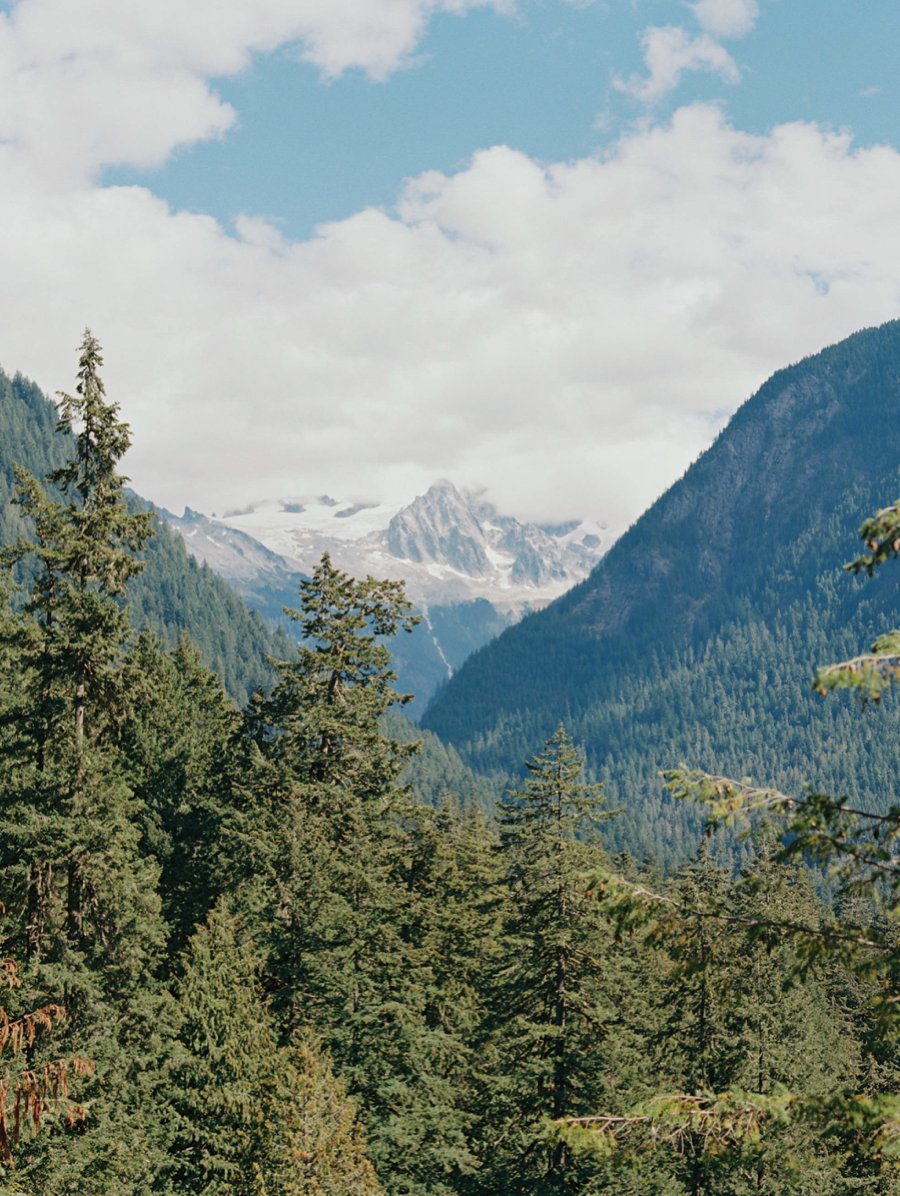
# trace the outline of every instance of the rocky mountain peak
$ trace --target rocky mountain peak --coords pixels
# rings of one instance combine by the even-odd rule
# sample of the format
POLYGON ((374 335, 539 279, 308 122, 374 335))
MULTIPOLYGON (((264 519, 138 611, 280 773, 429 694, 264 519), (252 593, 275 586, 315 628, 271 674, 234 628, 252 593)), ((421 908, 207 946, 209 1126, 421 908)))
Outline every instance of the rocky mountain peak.
MULTIPOLYGON (((360 576, 370 574, 404 580, 412 600, 426 604, 486 599, 504 612, 519 612, 543 604, 585 577, 615 537, 603 526, 590 520, 538 525, 501 514, 482 492, 460 489, 450 480, 440 479, 408 504, 372 501, 372 496, 335 497, 299 495, 255 502, 201 529, 202 516, 186 511, 179 528, 196 554, 213 553, 223 574, 227 568, 221 556, 227 540, 226 531, 246 533, 278 555, 285 569, 310 573, 326 550, 339 567, 360 576), (208 549, 200 548, 205 537, 209 539, 208 549)), ((230 544, 245 571, 249 547, 235 541, 230 544)))
POLYGON ((482 494, 459 490, 453 483, 443 478, 392 517, 381 543, 392 557, 430 570, 433 575, 448 568, 475 581, 486 579, 499 589, 558 593, 583 578, 607 548, 608 536, 596 534, 602 530, 598 525, 575 521, 543 527, 501 514, 482 494))
POLYGON ((468 499, 449 481, 441 480, 430 487, 424 495, 418 497, 391 519, 385 534, 385 545, 390 553, 399 559, 424 564, 446 565, 470 577, 485 577, 491 572, 491 565, 485 533, 468 499))

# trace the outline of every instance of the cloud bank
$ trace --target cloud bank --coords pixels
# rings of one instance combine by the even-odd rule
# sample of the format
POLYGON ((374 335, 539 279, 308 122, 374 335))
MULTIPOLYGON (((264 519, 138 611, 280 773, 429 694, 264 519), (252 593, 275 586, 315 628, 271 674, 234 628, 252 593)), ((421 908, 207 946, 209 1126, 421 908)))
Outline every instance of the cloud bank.
MULTIPOLYGON (((545 165, 503 146, 483 150, 455 174, 427 173, 406 183, 394 213, 371 209, 321 228, 309 241, 289 241, 267 222, 246 216, 234 236, 206 216, 177 212, 142 187, 98 187, 90 174, 135 133, 128 153, 158 154, 187 136, 213 136, 230 118, 207 89, 207 77, 288 36, 327 71, 351 64, 377 73, 403 61, 435 3, 350 4, 356 32, 328 21, 337 4, 276 4, 254 4, 257 21, 238 21, 210 47, 172 5, 140 6, 147 20, 175 23, 137 50, 123 31, 115 59, 136 55, 135 91, 122 79, 119 112, 105 113, 82 58, 36 35, 54 82, 19 87, 32 121, 10 127, 0 151, 0 364, 29 374, 50 390, 72 386, 76 346, 87 323, 106 346, 106 386, 132 424, 135 444, 127 463, 138 490, 165 506, 218 510, 264 496, 328 492, 364 499, 408 496, 445 474, 462 484, 483 485, 504 508, 537 519, 589 514, 619 525, 635 517, 702 449, 727 416, 771 371, 859 328, 896 316, 900 307, 900 256, 894 199, 900 190, 900 154, 889 148, 855 150, 851 140, 806 124, 785 125, 760 138, 735 130, 716 106, 686 106, 671 121, 631 131, 601 156, 545 165), (57 109, 59 72, 80 71, 71 112, 99 111, 96 137, 57 169, 48 145, 63 136, 43 125, 57 109), (156 80, 167 56, 178 85, 158 98, 161 120, 140 125, 142 62, 156 80), (362 35, 365 11, 384 33, 379 47, 362 35)), ((3 27, 0 49, 25 36, 17 21, 45 19, 63 0, 24 0, 3 27)), ((722 22, 741 5, 696 5, 722 22)))
POLYGON ((751 31, 759 15, 757 0, 696 0, 689 6, 698 23, 706 33, 713 37, 724 39, 743 37, 751 31))
POLYGON ((729 84, 738 83, 740 73, 734 59, 721 44, 708 35, 691 36, 680 26, 649 27, 642 36, 642 47, 647 77, 633 76, 628 81, 619 81, 616 86, 644 104, 653 104, 677 88, 686 72, 705 71, 717 75, 729 84))
POLYGON ((330 78, 355 67, 380 80, 403 65, 417 45, 428 19, 437 12, 461 12, 478 7, 506 8, 506 0, 227 0, 127 0, 20 0, 8 14, 0 13, 0 140, 44 180, 63 185, 93 177, 101 167, 112 164, 151 167, 162 162, 174 148, 225 134, 236 119, 235 111, 218 97, 208 80, 241 72, 254 56, 287 46, 330 78))

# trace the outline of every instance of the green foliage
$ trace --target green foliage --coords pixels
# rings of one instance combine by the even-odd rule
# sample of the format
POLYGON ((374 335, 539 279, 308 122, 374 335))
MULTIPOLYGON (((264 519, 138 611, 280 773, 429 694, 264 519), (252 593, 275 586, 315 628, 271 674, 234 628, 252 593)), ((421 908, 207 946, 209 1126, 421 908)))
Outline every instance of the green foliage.
POLYGON ((284 1052, 284 1062, 279 1091, 283 1153, 278 1169, 279 1190, 285 1196, 379 1196, 382 1190, 364 1148, 364 1140, 354 1103, 347 1097, 344 1084, 334 1074, 327 1057, 306 1034, 284 1052))
MULTIPOLYGON (((146 510, 126 495, 116 464, 129 436, 99 383, 97 342, 85 339, 78 393, 61 406, 71 431, 54 435, 43 398, 20 380, 0 380, 0 427, 11 410, 26 467, 52 474, 46 485, 20 472, 21 505, 0 512, 15 569, 0 597, 0 954, 23 961, 0 1015, 0 1035, 55 1023, 6 1062, 7 1106, 18 1088, 43 1105, 41 1134, 23 1137, 0 1190, 63 1196, 244 1193, 290 1196, 522 1196, 564 1191, 585 1196, 896 1196, 900 1186, 896 809, 887 786, 873 805, 858 795, 882 778, 894 721, 886 694, 897 633, 875 641, 872 665, 857 657, 819 672, 820 689, 850 688, 869 700, 871 771, 836 715, 823 751, 777 670, 865 603, 823 588, 832 625, 784 583, 786 569, 828 543, 836 525, 773 508, 773 536, 793 527, 794 540, 770 575, 727 486, 704 464, 722 536, 758 573, 726 580, 727 602, 669 552, 678 527, 702 556, 703 532, 686 529, 676 502, 637 541, 671 587, 667 608, 648 618, 659 577, 649 569, 598 610, 587 586, 560 608, 578 619, 560 657, 546 652, 541 619, 525 620, 522 640, 541 650, 543 710, 499 704, 496 724, 468 744, 471 757, 505 766, 509 751, 554 716, 549 738, 495 812, 497 775, 485 781, 429 731, 421 736, 400 712, 389 642, 416 622, 400 585, 344 575, 326 558, 301 589, 296 653, 281 652, 274 688, 238 714, 207 662, 219 648, 224 675, 253 638, 228 644, 235 625, 199 571, 168 551, 169 581, 142 591, 154 562, 146 510), (666 775, 673 795, 662 798, 643 783, 654 754, 677 740, 701 765, 726 738, 734 757, 775 760, 777 724, 792 717, 792 751, 827 770, 838 757, 859 771, 843 797, 789 783, 798 765, 777 769, 773 788, 682 767, 666 775), (635 842, 670 866, 705 828, 710 841, 677 871, 606 854, 599 843, 635 842), (85 1116, 72 1125, 50 1090, 73 1055, 94 1061, 72 1090, 85 1116), (180 604, 207 606, 223 626, 198 650, 177 630, 195 617, 180 604), (599 781, 632 786, 622 817, 610 822, 599 781), (592 734, 588 766, 559 717, 592 734), (627 648, 616 648, 609 610, 621 613, 627 648), (54 439, 47 464, 33 426, 54 439), (780 593, 779 617, 763 625, 780 593)), ((848 371, 889 393, 893 375, 872 366, 872 337, 830 358, 833 403, 816 425, 848 428, 840 407, 848 371)), ((818 402, 802 368, 770 390, 771 418, 818 402)), ((884 511, 863 533, 895 555, 884 511)), ((760 433, 751 413, 736 422, 746 445, 760 433)))
MULTIPOLYGON (((900 884, 894 845, 900 830, 900 812, 894 805, 883 813, 810 791, 799 797, 682 767, 664 775, 674 795, 704 804, 708 830, 738 824, 759 836, 759 826, 779 831, 729 891, 704 889, 672 898, 603 874, 598 885, 611 887, 620 924, 653 922, 656 935, 664 925, 669 940, 692 947, 701 981, 699 1029, 715 1023, 731 978, 720 970, 708 988, 710 926, 729 935, 739 948, 742 975, 738 1016, 727 1025, 730 1065, 711 1076, 708 1050, 695 1043, 690 1057, 703 1063, 692 1094, 658 1096, 624 1116, 605 1114, 556 1120, 555 1140, 609 1157, 623 1139, 638 1138, 637 1153, 653 1153, 663 1144, 691 1160, 691 1191, 742 1192, 741 1174, 756 1178, 752 1191, 794 1192, 815 1184, 816 1191, 894 1190, 900 1173, 900 1099, 896 1094, 900 961, 896 933, 897 894, 900 884), (840 917, 819 911, 805 868, 788 863, 810 858, 829 866, 840 917), (863 1044, 869 1092, 856 1092, 851 1029, 862 1013, 868 1029, 863 1044), (843 1016, 835 1014, 835 995, 845 992, 843 1016)), ((871 555, 853 563, 869 572, 898 553, 877 543, 889 514, 883 511, 862 527, 871 555)), ((824 671, 833 688, 859 688, 852 663, 824 671)))
POLYGON ((890 559, 896 559, 900 553, 900 502, 882 509, 864 522, 860 529, 860 536, 864 540, 867 551, 848 563, 844 568, 855 574, 864 572, 871 578, 878 567, 890 559))
POLYGON ((602 1028, 606 1018, 604 984, 608 967, 602 912, 586 889, 585 877, 598 854, 586 836, 599 820, 602 798, 599 787, 582 783, 583 759, 562 726, 528 765, 529 776, 522 790, 513 791, 500 807, 500 828, 505 903, 492 1004, 497 1077, 489 1088, 494 1134, 509 1171, 504 1181, 505 1191, 551 1190, 564 1182, 572 1163, 562 1142, 544 1152, 536 1147, 545 1118, 566 1118, 592 1106, 602 1088, 602 1028))
POLYGON ((248 797, 250 817, 233 822, 236 866, 245 869, 242 901, 254 911, 269 952, 270 983, 286 1040, 309 1022, 324 1041, 362 1114, 372 1157, 390 1192, 444 1193, 449 1176, 469 1160, 463 1132, 466 1116, 454 1097, 465 1053, 458 1029, 437 1016, 436 967, 427 954, 441 910, 433 890, 435 870, 443 867, 432 852, 429 810, 416 811, 399 778, 418 745, 399 742, 382 733, 381 719, 391 705, 405 699, 391 688, 395 679, 384 640, 417 620, 397 583, 352 579, 324 559, 308 581, 301 583, 301 609, 294 615, 304 634, 295 658, 278 665, 280 679, 269 699, 253 705, 247 727, 255 746, 248 797))
POLYGON ((172 1150, 172 1189, 177 1192, 201 1192, 208 1196, 260 1196, 268 1190, 267 1179, 275 1168, 276 1103, 275 1082, 278 1061, 274 1037, 258 985, 259 960, 224 902, 219 902, 191 939, 178 995, 183 1012, 179 1035, 185 1054, 174 1071, 173 1109, 177 1130, 172 1150))
POLYGON ((445 744, 432 732, 424 731, 411 722, 401 710, 391 709, 386 712, 381 721, 382 729, 387 736, 403 744, 418 743, 418 749, 407 761, 400 779, 411 791, 418 802, 438 808, 448 799, 467 807, 476 807, 487 813, 495 813, 504 789, 501 779, 477 773, 467 766, 453 747, 445 744))
POLYGON ((367 1156, 355 1108, 314 1039, 302 1033, 287 1047, 277 1047, 268 1008, 258 982, 263 963, 228 905, 220 899, 190 941, 178 995, 182 1012, 179 1035, 182 1051, 174 1070, 167 1111, 177 1127, 169 1169, 169 1189, 173 1192, 261 1196, 276 1191, 286 1196, 378 1196, 381 1190, 367 1156))
POLYGON ((184 633, 188 635, 200 654, 204 666, 219 675, 232 700, 242 707, 256 691, 270 688, 273 681, 270 657, 283 657, 290 649, 290 642, 283 632, 273 631, 205 564, 200 564, 187 553, 182 538, 161 521, 156 521, 156 533, 145 551, 146 567, 129 588, 129 601, 133 626, 152 631, 166 649, 176 649, 184 633))
POLYGON ((360 583, 334 567, 326 553, 310 579, 300 582, 302 610, 285 612, 298 623, 302 634, 296 659, 279 665, 280 678, 266 707, 266 718, 281 731, 272 748, 278 756, 289 759, 293 773, 315 784, 337 784, 361 790, 371 787, 373 794, 397 778, 401 763, 411 752, 380 734, 379 720, 391 704, 409 699, 390 688, 397 677, 390 666, 390 652, 383 640, 402 630, 409 631, 419 621, 404 595, 402 583, 369 579, 360 583))
MULTIPOLYGON (((212 572, 187 555, 182 539, 161 522, 154 519, 155 534, 143 550, 146 567, 128 584, 132 625, 152 630, 167 648, 176 647, 184 630, 189 632, 205 663, 222 677, 233 700, 243 704, 256 689, 269 686, 272 676, 267 657, 284 655, 289 648, 285 635, 270 632, 259 616, 250 613, 243 602, 212 572)), ((59 415, 38 387, 18 374, 11 378, 0 370, 0 546, 10 546, 34 531, 24 513, 12 500, 16 491, 15 466, 38 478, 68 468, 73 458, 74 436, 66 430, 58 431, 59 415)), ((147 517, 147 505, 126 492, 130 513, 147 517)), ((25 561, 16 574, 30 589, 35 569, 25 561)), ((51 483, 46 487, 49 497, 59 493, 51 483)))
POLYGON ((51 493, 23 471, 19 475, 20 505, 34 526, 33 539, 21 536, 9 557, 36 563, 30 595, 22 610, 3 615, 3 648, 14 679, 0 701, 4 701, 0 869, 14 912, 6 927, 7 941, 24 943, 23 998, 44 1006, 61 993, 69 1015, 61 1037, 95 1062, 97 1074, 83 1085, 91 1137, 50 1135, 35 1140, 23 1157, 22 1172, 46 1194, 145 1191, 164 1151, 166 1128, 149 1117, 164 1073, 148 1074, 140 1063, 139 1043, 163 1047, 158 1028, 169 1005, 155 978, 164 933, 153 862, 142 852, 139 803, 127 782, 112 739, 128 623, 118 595, 140 567, 133 554, 151 531, 147 517, 128 511, 116 462, 129 441, 127 430, 103 396, 98 345, 87 333, 81 351, 78 396, 62 398, 61 424, 79 423, 74 459, 53 471, 51 493))
POLYGON ((143 849, 155 859, 160 871, 159 887, 163 912, 170 931, 170 950, 181 950, 194 927, 202 923, 222 888, 221 838, 233 795, 235 776, 240 770, 240 716, 230 702, 218 677, 203 666, 198 652, 185 636, 171 652, 164 652, 153 634, 143 631, 130 648, 122 664, 114 741, 139 807, 143 849))
POLYGON ((895 768, 892 746, 900 729, 900 705, 884 699, 878 722, 867 717, 859 727, 852 710, 820 700, 807 681, 817 661, 849 655, 895 621, 896 582, 885 576, 868 586, 839 572, 860 511, 874 508, 897 488, 900 430, 883 417, 899 401, 900 321, 861 333, 772 377, 736 414, 714 444, 611 549, 585 582, 474 654, 432 703, 421 723, 457 748, 467 764, 479 770, 513 773, 535 744, 544 741, 561 719, 585 750, 591 778, 604 781, 611 804, 624 806, 621 817, 604 827, 604 841, 611 853, 626 849, 672 868, 693 857, 701 822, 689 805, 673 803, 659 784, 658 771, 684 759, 709 772, 763 778, 788 793, 805 786, 855 799, 880 792, 889 803, 895 768))

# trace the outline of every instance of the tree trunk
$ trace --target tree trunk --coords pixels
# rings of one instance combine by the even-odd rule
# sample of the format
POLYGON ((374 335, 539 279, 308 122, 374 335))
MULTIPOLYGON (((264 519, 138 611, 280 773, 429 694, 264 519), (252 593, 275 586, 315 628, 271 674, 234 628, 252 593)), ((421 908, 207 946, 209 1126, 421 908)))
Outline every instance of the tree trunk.
MULTIPOLYGON (((557 949, 556 960, 554 1022, 557 1033, 554 1044, 553 1102, 553 1119, 558 1120, 568 1113, 568 1074, 564 1034, 567 1018, 567 951, 563 946, 557 949)), ((549 1178, 553 1184, 562 1184, 567 1164, 567 1150, 565 1142, 558 1142, 552 1150, 549 1178)), ((559 902, 564 909, 564 900, 559 902)))
POLYGON ((85 676, 83 669, 79 672, 75 693, 75 727, 76 743, 79 751, 83 748, 84 734, 85 702, 86 692, 85 676))
POLYGON ((70 861, 67 870, 67 936, 70 943, 75 947, 81 944, 83 933, 83 892, 84 886, 81 865, 75 861, 70 861))
POLYGON ((27 893, 26 955, 29 961, 37 962, 40 958, 46 917, 47 904, 52 876, 51 866, 34 863, 30 866, 27 893))

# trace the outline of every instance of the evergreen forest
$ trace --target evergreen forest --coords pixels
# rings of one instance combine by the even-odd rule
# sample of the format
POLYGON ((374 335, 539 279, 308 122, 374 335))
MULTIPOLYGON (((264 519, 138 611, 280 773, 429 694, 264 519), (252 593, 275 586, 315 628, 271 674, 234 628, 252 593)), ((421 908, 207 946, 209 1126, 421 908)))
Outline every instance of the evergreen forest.
MULTIPOLYGON (((85 333, 74 393, 60 395, 55 412, 23 378, 3 379, 0 406, 22 448, 3 480, 3 603, 0 615, 0 1005, 0 1192, 47 1196, 508 1196, 784 1196, 900 1193, 900 945, 896 912, 900 803, 861 768, 853 794, 792 784, 796 759, 756 784, 692 748, 666 762, 665 791, 677 845, 663 854, 639 826, 644 789, 605 784, 582 710, 563 700, 527 746, 524 715, 500 752, 501 719, 481 741, 487 769, 404 720, 389 647, 417 624, 401 583, 349 577, 324 556, 288 613, 296 635, 274 637, 163 531, 119 471, 130 433, 103 384, 101 346, 85 333)), ((819 668, 813 698, 841 724, 804 723, 824 759, 841 751, 855 768, 854 724, 878 721, 883 762, 896 756, 889 691, 900 670, 900 635, 885 624, 868 651, 837 636, 837 663, 819 668)), ((900 550, 900 507, 873 504, 848 586, 856 596, 888 575, 900 550)), ((701 652, 699 603, 678 667, 726 690, 734 643, 709 638, 701 652)), ((662 659, 628 682, 664 708, 674 693, 662 659)), ((767 734, 751 701, 738 741, 767 734)), ((789 640, 798 611, 788 606, 775 643, 789 640)))
POLYGON ((658 774, 680 761, 802 790, 804 784, 885 804, 894 788, 900 708, 888 701, 860 718, 850 702, 824 702, 810 684, 818 665, 858 650, 896 621, 900 572, 887 570, 865 580, 843 570, 863 518, 900 492, 900 320, 861 332, 776 374, 738 410, 714 443, 611 549, 584 582, 473 654, 432 702, 421 722, 478 770, 506 776, 552 733, 561 718, 587 754, 588 768, 623 814, 603 830, 609 849, 649 853, 667 870, 686 862, 694 850, 700 823, 691 807, 673 802, 658 774))

